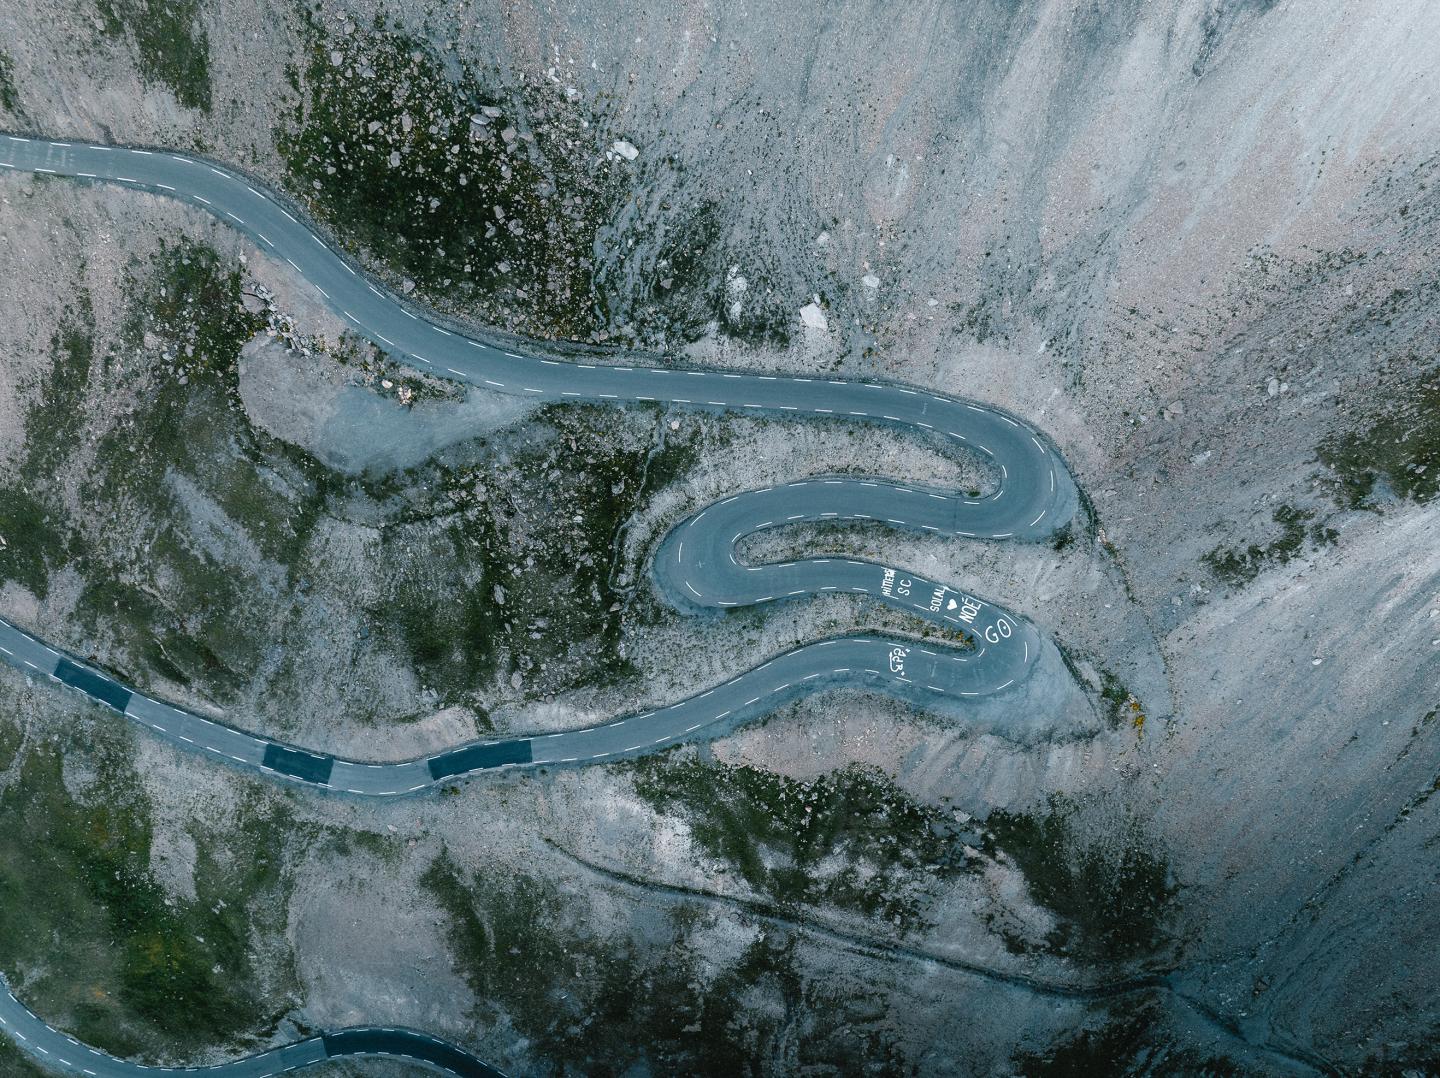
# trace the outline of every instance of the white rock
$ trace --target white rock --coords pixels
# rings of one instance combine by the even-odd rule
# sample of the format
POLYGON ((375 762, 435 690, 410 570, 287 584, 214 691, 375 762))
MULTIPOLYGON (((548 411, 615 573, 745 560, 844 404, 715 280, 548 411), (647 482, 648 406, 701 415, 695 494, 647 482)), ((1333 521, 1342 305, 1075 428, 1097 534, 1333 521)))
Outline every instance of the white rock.
POLYGON ((1271 377, 1267 383, 1267 392, 1270 397, 1274 397, 1278 395, 1280 391, 1280 383, 1277 378, 1271 377))
POLYGON ((881 280, 874 274, 867 274, 861 279, 864 286, 870 289, 878 289, 881 280))
POLYGON ((394 168, 399 166, 401 162, 399 151, 392 151, 389 155, 388 162, 390 167, 394 168))
POLYGON ((343 55, 340 51, 336 50, 330 53, 330 61, 332 66, 339 67, 343 62, 343 55))
POLYGON ((618 140, 613 143, 612 150, 617 154, 629 161, 635 160, 639 154, 638 148, 631 143, 625 140, 618 140))
POLYGON ((815 303, 810 303, 801 308, 799 313, 802 322, 806 328, 824 331, 828 329, 828 323, 824 311, 815 303))

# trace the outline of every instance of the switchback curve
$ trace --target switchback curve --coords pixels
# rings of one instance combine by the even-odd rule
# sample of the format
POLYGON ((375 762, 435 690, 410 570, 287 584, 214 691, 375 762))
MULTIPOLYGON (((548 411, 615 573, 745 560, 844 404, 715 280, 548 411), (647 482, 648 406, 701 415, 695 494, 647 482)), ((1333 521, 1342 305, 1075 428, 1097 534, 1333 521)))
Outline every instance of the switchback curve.
MULTIPOLYGON (((847 558, 816 558, 756 567, 737 557, 736 544, 754 532, 806 521, 874 520, 902 529, 980 540, 1042 540, 1071 520, 1077 505, 1077 490, 1060 456, 1035 429, 993 407, 872 379, 838 379, 582 362, 526 355, 450 330, 371 282, 261 184, 217 163, 180 153, 0 135, 0 169, 117 184, 197 204, 288 264, 359 333, 401 359, 464 383, 541 400, 655 403, 713 411, 843 417, 906 428, 976 452, 999 472, 999 486, 984 498, 866 478, 822 477, 734 495, 691 515, 662 539, 652 569, 657 588, 682 610, 709 611, 834 591, 868 595, 950 630, 960 646, 938 648, 883 634, 842 636, 798 647, 675 705, 582 730, 461 746, 433 756, 388 764, 347 760, 261 738, 147 696, 0 620, 0 657, 25 672, 77 690, 177 744, 286 779, 356 795, 398 796, 492 768, 580 764, 650 752, 696 736, 709 737, 824 685, 862 683, 921 702, 1001 693, 1023 679, 1039 658, 1043 640, 1029 623, 982 599, 890 566, 847 558)), ((215 1068, 153 1069, 105 1055, 49 1027, 15 999, 6 986, 0 997, 0 1023, 33 1057, 67 1072, 112 1076, 206 1073, 263 1078, 341 1055, 395 1054, 467 1076, 499 1074, 462 1050, 416 1031, 372 1026, 329 1033, 215 1068)))
POLYGON ((0 169, 118 184, 187 201, 246 234, 266 253, 286 261, 354 330, 401 359, 463 383, 540 400, 654 403, 712 411, 838 417, 902 428, 972 451, 993 465, 1000 481, 985 498, 897 483, 878 478, 821 477, 738 494, 704 508, 671 530, 657 550, 651 573, 661 593, 682 609, 708 612, 826 592, 862 593, 947 629, 962 646, 931 646, 887 635, 848 635, 801 646, 678 703, 581 730, 464 745, 424 758, 386 763, 348 760, 258 737, 143 694, 0 620, 0 658, 25 671, 72 687, 179 745, 298 782, 359 795, 393 796, 414 793, 472 772, 497 768, 582 764, 651 752, 691 738, 712 737, 791 698, 831 684, 861 682, 923 703, 1001 693, 1024 679, 1041 654, 1043 639, 1030 623, 980 598, 894 567, 847 558, 815 558, 762 566, 744 564, 735 545, 755 531, 808 521, 869 520, 923 533, 979 540, 1041 541, 1070 520, 1079 500, 1065 463, 1036 429, 994 407, 878 380, 771 375, 560 360, 520 353, 458 333, 375 285, 291 211, 281 197, 229 167, 181 153, 0 135, 0 169))

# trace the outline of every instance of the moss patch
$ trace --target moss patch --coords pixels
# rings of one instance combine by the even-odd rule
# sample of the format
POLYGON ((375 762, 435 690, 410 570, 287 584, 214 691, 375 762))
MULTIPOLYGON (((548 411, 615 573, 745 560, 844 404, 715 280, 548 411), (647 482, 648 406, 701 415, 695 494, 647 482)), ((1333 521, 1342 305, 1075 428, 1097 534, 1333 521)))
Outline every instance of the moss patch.
POLYGON ((51 366, 45 377, 27 389, 33 400, 25 418, 25 451, 11 481, 0 486, 0 580, 14 580, 42 599, 48 594, 49 573, 68 563, 80 550, 81 541, 64 519, 56 481, 83 425, 85 396, 94 360, 88 297, 83 296, 69 312, 51 342, 51 366))
POLYGON ((4 51, 0 51, 0 109, 19 117, 21 111, 19 95, 14 79, 13 62, 9 56, 4 51))
POLYGON ((885 1012, 885 987, 846 990, 831 976, 812 978, 800 969, 791 940, 759 933, 732 958, 703 953, 689 940, 692 929, 705 925, 701 907, 681 906, 652 923, 649 945, 596 933, 586 901, 537 876, 497 877, 489 873, 470 873, 442 854, 420 880, 446 913, 453 957, 479 1000, 475 1016, 477 1029, 492 1029, 507 1018, 532 1044, 526 1073, 553 1075, 582 1073, 600 1078, 638 1073, 720 1076, 767 1073, 782 1058, 799 1073, 911 1073, 898 1058, 892 1035, 877 1018, 885 1012), (836 1014, 848 1016, 837 1027, 836 1014))
POLYGON ((1110 729, 1117 729, 1127 724, 1137 731, 1143 731, 1146 716, 1138 699, 1117 676, 1108 670, 1101 669, 1099 673, 1101 681, 1101 699, 1104 716, 1110 729))
POLYGON ((1390 374, 1381 378, 1387 385, 1386 391, 1372 394, 1367 400, 1381 404, 1361 430, 1330 435, 1317 446, 1317 457, 1331 472, 1331 489, 1337 503, 1346 508, 1368 508, 1377 495, 1380 483, 1392 496, 1416 502, 1430 502, 1440 490, 1440 368, 1434 368, 1417 378, 1402 379, 1390 374))
MULTIPOLYGON (((1171 942, 1170 928, 1177 913, 1178 886, 1173 882, 1166 856, 1154 847, 1135 818, 1121 820, 1117 831, 1108 836, 1093 835, 1077 817, 1077 805, 1053 798, 1046 811, 1033 813, 992 812, 985 822, 987 830, 981 849, 990 856, 1006 858, 1024 873, 1032 899, 1055 916, 1057 923, 1044 942, 1049 952, 1093 964, 1132 961, 1152 955, 1171 942)), ((1023 941, 1008 933, 1006 939, 1017 950, 1030 949, 1023 941)))
POLYGON ((752 767, 705 763, 695 757, 662 755, 643 759, 635 765, 635 791, 657 811, 682 815, 700 849, 732 866, 755 890, 785 904, 830 905, 886 920, 907 930, 923 923, 924 906, 934 883, 963 871, 963 854, 948 817, 907 797, 884 773, 855 765, 804 783, 752 767))
POLYGON ((201 834, 195 901, 172 898, 157 882, 150 870, 152 835, 149 802, 127 761, 133 753, 126 731, 96 728, 85 731, 91 745, 42 743, 27 754, 0 803, 0 963, 16 974, 17 990, 28 1003, 84 1040, 120 1054, 151 1053, 160 1048, 188 1051, 233 1042, 269 1028, 275 1017, 258 991, 249 942, 251 904, 283 905, 278 880, 224 867, 214 845, 201 834), (92 774, 85 793, 72 793, 63 774, 73 768, 92 774))
POLYGON ((612 683, 637 675, 624 651, 621 630, 631 596, 619 583, 627 569, 618 559, 622 532, 637 508, 690 467, 698 451, 692 436, 638 442, 625 415, 609 408, 550 407, 537 414, 531 428, 537 435, 511 453, 502 472, 491 458, 429 461, 394 479, 407 490, 431 490, 427 507, 385 529, 383 542, 395 552, 382 601, 370 612, 376 624, 443 694, 453 694, 497 674, 512 676, 534 693, 556 692, 582 684, 612 683))
POLYGON ((0 579, 15 581, 42 599, 47 595, 50 572, 68 560, 70 544, 63 517, 36 494, 18 485, 0 485, 0 536, 6 543, 0 550, 0 579))
MULTIPOLYGON (((241 346, 262 324, 240 306, 241 273, 210 248, 185 241, 162 245, 147 268, 128 281, 133 312, 122 333, 122 350, 131 354, 124 373, 108 371, 115 388, 134 393, 141 402, 98 438, 91 478, 78 492, 94 516, 114 521, 123 511, 133 527, 96 529, 89 537, 78 614, 96 632, 102 625, 164 677, 183 682, 198 681, 220 699, 233 695, 260 654, 243 637, 245 586, 207 545, 193 541, 176 483, 177 476, 222 492, 221 504, 237 508, 259 485, 252 469, 244 467, 247 446, 235 438, 235 361, 241 346), (216 467, 225 471, 223 480, 210 484, 204 480, 216 467)), ((271 493, 267 513, 257 510, 247 519, 262 546, 283 543, 293 532, 282 499, 271 493)))
POLYGON ((53 1072, 41 1069, 26 1055, 22 1053, 14 1042, 7 1037, 0 1036, 0 1072, 12 1078, 53 1078, 53 1072))
POLYGON ((1252 580, 1262 571, 1273 566, 1288 564, 1308 546, 1321 547, 1333 545, 1338 538, 1338 531, 1321 523, 1313 523, 1315 511, 1283 505, 1274 510, 1273 519, 1281 528, 1280 535, 1265 544, 1252 543, 1242 549, 1217 546, 1203 556, 1202 560, 1217 578, 1233 586, 1240 586, 1252 580))
POLYGON ((1159 1005, 1152 1001, 1143 1001, 1127 1010, 1116 1007, 1097 1013, 1099 1024, 1082 1027, 1043 1049, 1017 1052, 1011 1059, 1013 1073, 1031 1078, 1089 1078, 1096 1075, 1123 1078, 1164 1074, 1193 1076, 1197 1078, 1236 1078, 1253 1072, 1228 1058, 1195 1051, 1177 1044, 1175 1034, 1165 1026, 1159 1005))
POLYGON ((491 73, 440 58, 428 43, 381 26, 352 34, 330 34, 316 18, 306 15, 306 57, 299 74, 302 102, 274 134, 294 192, 356 248, 367 250, 429 294, 456 302, 498 324, 522 323, 531 332, 585 339, 604 323, 603 305, 591 288, 593 237, 614 202, 601 171, 570 167, 571 159, 593 157, 596 134, 572 106, 532 87, 506 87, 491 73))
POLYGON ((200 0, 97 0, 96 5, 104 32, 111 37, 129 37, 135 44, 140 75, 146 82, 163 84, 169 88, 181 105, 208 113, 212 104, 208 36, 200 22, 200 0))

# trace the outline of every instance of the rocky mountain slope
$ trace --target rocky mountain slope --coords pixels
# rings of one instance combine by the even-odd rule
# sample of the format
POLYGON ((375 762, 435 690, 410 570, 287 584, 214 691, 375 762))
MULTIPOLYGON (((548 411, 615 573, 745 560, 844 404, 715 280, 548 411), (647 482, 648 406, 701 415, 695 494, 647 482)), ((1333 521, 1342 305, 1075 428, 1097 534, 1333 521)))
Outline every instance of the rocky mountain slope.
MULTIPOLYGON (((381 1019, 434 1029, 515 1073, 1429 1073, 1440 1019, 1433 1001, 1440 688, 1440 373, 1436 353, 1440 17, 1423 4, 1272 0, 894 5, 402 4, 349 0, 59 0, 0 9, 0 126, 46 135, 189 147, 235 163, 285 190, 390 286, 455 317, 568 347, 639 348, 725 367, 879 374, 1003 404, 1051 434, 1091 498, 1087 521, 1049 549, 939 543, 876 529, 799 528, 756 543, 755 557, 818 549, 859 552, 971 587, 1031 618, 1066 650, 1070 673, 966 716, 924 714, 863 693, 815 696, 715 744, 629 765, 473 782, 432 800, 370 806, 290 794, 170 752, 42 686, 0 673, 0 912, 3 972, 45 1017, 117 1052, 198 1063, 315 1027, 381 1019), (33 890, 55 871, 74 884, 58 901, 33 890)), ((917 631, 890 613, 831 598, 703 622, 673 613, 648 588, 647 557, 670 522, 721 495, 771 480, 840 469, 983 487, 980 464, 867 427, 585 408, 528 412, 406 370, 352 337, 279 266, 198 212, 149 196, 31 177, 0 180, 0 614, 168 696, 311 745, 398 757, 493 730, 562 729, 722 680, 790 643, 863 624, 917 631)))

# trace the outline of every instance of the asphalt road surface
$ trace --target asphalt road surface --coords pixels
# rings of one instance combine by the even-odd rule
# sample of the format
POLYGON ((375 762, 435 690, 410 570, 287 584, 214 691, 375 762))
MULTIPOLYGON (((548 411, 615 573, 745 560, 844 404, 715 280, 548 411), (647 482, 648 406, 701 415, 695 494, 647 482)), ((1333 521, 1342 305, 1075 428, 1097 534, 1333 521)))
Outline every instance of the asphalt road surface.
MULTIPOLYGON (((295 782, 356 795, 401 796, 495 768, 578 765, 644 754, 689 739, 710 738, 821 686, 865 684, 921 703, 998 694, 1023 681, 1040 654, 1041 637, 1029 623, 980 598, 892 566, 846 558, 815 558, 768 565, 745 564, 736 546, 757 531, 810 521, 867 520, 938 536, 980 540, 1043 541, 1072 519, 1077 490, 1061 458, 1038 431, 998 409, 904 385, 863 379, 750 374, 657 366, 651 358, 626 365, 531 356, 452 331, 371 281, 309 228, 283 199, 232 169, 187 154, 0 135, 0 170, 117 184, 195 204, 250 237, 264 253, 286 262, 360 335, 427 372, 498 392, 551 401, 641 402, 715 412, 760 412, 797 418, 821 416, 888 425, 981 455, 1000 478, 983 498, 868 478, 821 477, 738 494, 702 509, 670 531, 658 549, 651 571, 658 588, 678 607, 698 613, 835 592, 865 594, 946 629, 950 642, 933 644, 875 634, 838 637, 799 647, 673 705, 584 729, 465 745, 424 758, 384 763, 357 761, 279 743, 154 699, 0 620, 0 658, 28 674, 70 688, 186 748, 295 782)), ((495 1074, 460 1051, 430 1060, 434 1039, 410 1031, 358 1030, 319 1037, 221 1068, 226 1075, 263 1075, 318 1061, 328 1053, 392 1051, 468 1074, 495 1074)), ((133 1074, 142 1068, 92 1052, 42 1024, 6 993, 0 993, 0 1020, 38 1056, 82 1074, 133 1074)))

